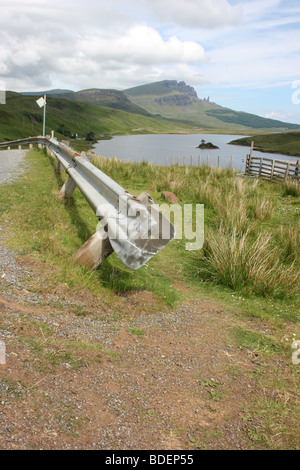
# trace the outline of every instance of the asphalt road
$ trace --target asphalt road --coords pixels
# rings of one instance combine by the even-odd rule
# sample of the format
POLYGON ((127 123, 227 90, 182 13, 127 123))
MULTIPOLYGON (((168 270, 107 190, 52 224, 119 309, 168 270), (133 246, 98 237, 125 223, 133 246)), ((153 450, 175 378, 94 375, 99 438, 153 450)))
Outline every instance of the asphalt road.
POLYGON ((4 183, 8 183, 12 181, 18 177, 25 170, 25 166, 23 161, 26 154, 26 150, 0 150, 0 184, 4 183))

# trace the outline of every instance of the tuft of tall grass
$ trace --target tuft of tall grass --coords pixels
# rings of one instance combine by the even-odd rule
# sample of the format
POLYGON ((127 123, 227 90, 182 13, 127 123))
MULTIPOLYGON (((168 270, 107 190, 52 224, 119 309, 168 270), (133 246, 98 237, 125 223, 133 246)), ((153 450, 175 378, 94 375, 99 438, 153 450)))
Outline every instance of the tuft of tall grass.
POLYGON ((204 279, 218 283, 228 287, 236 291, 244 291, 255 294, 277 298, 285 298, 295 296, 298 292, 299 273, 293 264, 289 266, 283 265, 279 250, 273 247, 272 235, 265 233, 261 233, 255 240, 248 231, 241 235, 237 228, 233 229, 230 234, 221 225, 217 232, 209 230, 207 234, 202 253, 199 260, 198 275, 204 279))
POLYGON ((282 224, 279 229, 279 240, 281 248, 284 258, 294 260, 299 261, 300 257, 300 219, 297 224, 287 226, 282 224))
POLYGON ((282 186, 282 194, 283 196, 287 196, 300 197, 300 182, 294 179, 288 179, 282 186))
POLYGON ((254 219, 262 221, 266 220, 271 219, 274 214, 275 209, 275 205, 272 199, 269 198, 265 196, 263 197, 257 197, 252 200, 250 204, 252 211, 254 219))

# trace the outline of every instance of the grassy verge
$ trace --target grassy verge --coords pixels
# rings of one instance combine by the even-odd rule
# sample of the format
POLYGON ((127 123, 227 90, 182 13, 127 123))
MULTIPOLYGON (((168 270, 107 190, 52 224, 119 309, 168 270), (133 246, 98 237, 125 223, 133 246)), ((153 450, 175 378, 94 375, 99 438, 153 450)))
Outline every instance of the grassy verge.
MULTIPOLYGON (((101 289, 118 292, 133 290, 152 290, 170 305, 175 301, 178 295, 171 282, 187 282, 196 291, 215 291, 217 295, 233 295, 261 302, 267 312, 269 303, 275 302, 282 317, 296 320, 299 303, 298 292, 300 259, 299 252, 300 226, 299 222, 300 200, 298 188, 291 190, 289 185, 277 186, 256 180, 238 178, 233 170, 225 170, 203 166, 191 169, 174 166, 170 168, 156 167, 145 162, 134 164, 97 157, 92 162, 137 197, 142 191, 148 191, 157 203, 163 203, 161 191, 172 191, 178 196, 181 204, 202 203, 205 208, 205 241, 203 249, 189 252, 185 250, 185 240, 174 240, 145 266, 136 272, 126 269, 114 254, 92 273, 88 273, 72 261, 72 255, 96 230, 97 219, 80 192, 76 190, 70 201, 57 201, 57 193, 66 178, 54 172, 55 162, 53 158, 34 150, 27 155, 32 168, 19 182, 0 186, 2 215, 12 220, 15 227, 15 237, 10 240, 10 244, 23 254, 29 254, 45 263, 57 266, 59 272, 51 282, 66 283, 70 286, 85 285, 97 292, 101 289)), ((252 314, 257 315, 256 306, 252 314)))
POLYGON ((185 274, 186 280, 209 286, 219 286, 220 289, 229 288, 232 292, 248 297, 254 296, 267 303, 270 299, 285 303, 294 311, 293 306, 297 300, 300 262, 298 249, 300 236, 299 213, 300 209, 299 186, 291 183, 280 186, 271 185, 262 181, 238 178, 234 171, 211 168, 204 165, 199 168, 185 169, 175 166, 171 168, 160 168, 145 163, 135 164, 112 161, 99 157, 94 159, 94 164, 126 187, 130 186, 137 194, 145 188, 158 203, 163 201, 161 197, 161 191, 173 191, 179 198, 181 203, 202 203, 205 207, 205 243, 202 251, 188 252, 184 251, 184 243, 179 240, 175 241, 169 249, 177 250, 176 258, 185 274))
MULTIPOLYGON (((49 291, 62 284, 71 290, 88 292, 110 308, 111 320, 115 321, 120 313, 115 305, 119 294, 135 291, 151 291, 157 300, 159 308, 175 307, 177 301, 188 299, 209 299, 222 303, 231 315, 231 349, 244 352, 256 368, 246 371, 237 361, 230 371, 233 378, 251 374, 262 393, 251 396, 243 410, 243 421, 247 427, 249 442, 253 448, 297 448, 297 428, 299 421, 297 390, 299 386, 299 366, 291 363, 291 346, 293 339, 299 339, 299 247, 300 227, 299 222, 300 202, 299 187, 290 184, 277 186, 261 181, 239 178, 234 171, 211 168, 204 165, 199 168, 160 168, 144 162, 135 164, 95 157, 93 163, 134 195, 147 191, 158 204, 163 202, 161 191, 172 191, 179 197, 180 203, 202 203, 205 207, 205 242, 202 250, 187 252, 185 248, 185 240, 175 240, 138 271, 133 272, 125 268, 114 254, 92 273, 73 262, 72 255, 96 231, 97 219, 79 191, 75 191, 71 201, 57 201, 57 194, 66 177, 55 173, 55 161, 41 151, 33 150, 28 153, 29 170, 14 183, 0 186, 1 216, 0 225, 10 224, 10 237, 6 243, 23 258, 28 258, 39 263, 39 269, 43 271, 43 286, 38 279, 31 279, 29 289, 49 291)), ((32 341, 26 345, 39 357, 42 366, 53 368, 66 359, 78 368, 77 349, 92 346, 74 344, 63 347, 44 332, 46 342, 32 341)), ((205 395, 214 404, 225 399, 221 386, 212 383, 209 378, 201 384, 205 395)), ((144 331, 133 326, 127 331, 134 337, 143 339, 144 331)), ((77 305, 69 305, 69 310, 80 317, 88 313, 77 305)))

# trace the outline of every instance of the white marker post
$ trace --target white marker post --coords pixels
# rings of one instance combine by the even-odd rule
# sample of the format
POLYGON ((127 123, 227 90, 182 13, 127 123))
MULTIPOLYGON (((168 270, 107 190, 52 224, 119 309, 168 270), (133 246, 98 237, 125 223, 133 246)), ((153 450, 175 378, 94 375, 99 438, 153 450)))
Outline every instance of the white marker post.
POLYGON ((36 102, 40 108, 44 107, 43 125, 43 137, 45 137, 45 132, 46 114, 46 95, 45 93, 44 97, 39 98, 36 102))

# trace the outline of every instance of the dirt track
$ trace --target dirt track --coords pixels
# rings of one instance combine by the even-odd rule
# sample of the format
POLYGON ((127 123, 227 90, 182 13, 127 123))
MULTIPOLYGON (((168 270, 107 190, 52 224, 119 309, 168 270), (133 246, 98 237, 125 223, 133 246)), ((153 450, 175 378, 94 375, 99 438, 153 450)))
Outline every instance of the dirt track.
POLYGON ((245 403, 250 398, 255 386, 245 372, 255 368, 255 357, 244 353, 231 346, 232 314, 228 314, 219 307, 207 301, 190 301, 174 310, 158 310, 153 294, 146 292, 131 293, 124 296, 116 296, 114 308, 108 307, 83 291, 75 295, 64 284, 53 293, 44 288, 38 295, 28 289, 28 272, 38 275, 42 287, 44 267, 23 258, 22 270, 18 264, 4 267, 3 274, 9 273, 11 283, 2 278, 1 311, 1 336, 5 338, 7 353, 7 364, 1 367, 1 402, 0 447, 4 449, 77 449, 152 449, 245 448, 249 445, 242 411, 245 403))

